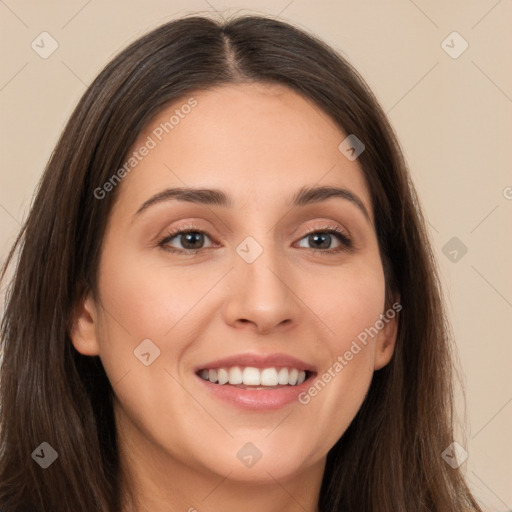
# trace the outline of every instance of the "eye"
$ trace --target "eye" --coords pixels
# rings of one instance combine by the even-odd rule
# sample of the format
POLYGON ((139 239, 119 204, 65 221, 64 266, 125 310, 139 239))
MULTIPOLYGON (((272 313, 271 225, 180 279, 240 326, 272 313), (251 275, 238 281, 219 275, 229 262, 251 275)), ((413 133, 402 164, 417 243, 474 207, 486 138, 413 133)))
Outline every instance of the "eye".
MULTIPOLYGON (((306 244, 306 248, 311 248, 316 252, 331 254, 352 248, 352 241, 349 235, 336 226, 329 226, 324 228, 315 228, 315 230, 311 231, 304 237, 303 237, 299 243, 303 241, 307 244, 310 244, 314 247, 308 247, 306 244), (331 247, 333 240, 337 240, 339 245, 334 248, 331 247)), ((300 247, 304 247, 304 245, 300 245, 300 247)))
MULTIPOLYGON (((183 226, 169 232, 158 242, 158 246, 169 252, 184 254, 196 254, 203 250, 214 246, 205 247, 205 239, 211 239, 207 232, 190 225, 188 226, 183 226), (176 242, 181 246, 175 247, 176 242)), ((349 235, 341 230, 338 226, 327 226, 323 228, 316 228, 308 232, 299 242, 299 247, 303 247, 302 242, 313 245, 304 247, 312 249, 316 253, 320 253, 324 255, 334 254, 344 250, 351 250, 353 245, 349 235), (333 248, 331 246, 334 241, 338 241, 338 245, 333 248)))
POLYGON ((170 252, 183 253, 196 253, 204 249, 205 237, 210 238, 208 234, 205 232, 192 226, 183 226, 166 234, 166 236, 157 243, 161 248, 170 252), (175 239, 177 240, 172 243, 177 243, 181 245, 181 247, 176 247, 170 244, 175 239))

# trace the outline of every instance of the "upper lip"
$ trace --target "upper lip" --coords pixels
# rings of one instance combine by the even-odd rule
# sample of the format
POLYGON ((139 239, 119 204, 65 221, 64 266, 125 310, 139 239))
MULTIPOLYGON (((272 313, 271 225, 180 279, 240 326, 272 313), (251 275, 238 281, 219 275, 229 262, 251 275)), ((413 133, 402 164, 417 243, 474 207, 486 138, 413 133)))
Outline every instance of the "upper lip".
POLYGON ((230 356, 212 361, 207 362, 196 367, 196 372, 205 369, 231 368, 235 366, 246 367, 253 367, 261 369, 273 367, 287 367, 312 372, 316 372, 315 367, 293 356, 283 353, 277 353, 264 355, 252 353, 245 353, 230 356))

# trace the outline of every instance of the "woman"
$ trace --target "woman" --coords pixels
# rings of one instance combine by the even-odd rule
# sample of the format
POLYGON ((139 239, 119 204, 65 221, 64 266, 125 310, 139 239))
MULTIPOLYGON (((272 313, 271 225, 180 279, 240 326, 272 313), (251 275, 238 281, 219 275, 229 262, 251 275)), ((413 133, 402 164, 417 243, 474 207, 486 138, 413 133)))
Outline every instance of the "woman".
POLYGON ((410 512, 481 511, 466 485, 458 464, 448 464, 442 455, 453 443, 452 368, 449 337, 436 269, 420 209, 396 137, 371 91, 350 65, 321 41, 283 22, 249 15, 221 23, 192 15, 163 25, 135 42, 108 64, 84 95, 68 123, 44 173, 33 207, 5 266, 20 251, 2 325, 0 505, 1 510, 75 511, 198 510, 410 512))

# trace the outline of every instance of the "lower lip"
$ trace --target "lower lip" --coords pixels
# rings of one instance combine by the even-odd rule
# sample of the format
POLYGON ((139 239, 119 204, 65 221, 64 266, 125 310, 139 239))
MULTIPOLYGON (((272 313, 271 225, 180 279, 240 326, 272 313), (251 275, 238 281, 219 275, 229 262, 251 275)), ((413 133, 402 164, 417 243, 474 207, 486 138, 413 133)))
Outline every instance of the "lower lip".
POLYGON ((293 402, 300 403, 297 396, 308 389, 315 375, 313 374, 300 385, 290 386, 290 385, 268 390, 258 390, 244 389, 228 384, 221 385, 212 383, 196 375, 206 388, 211 393, 222 400, 236 407, 249 410, 273 410, 281 408, 293 402))

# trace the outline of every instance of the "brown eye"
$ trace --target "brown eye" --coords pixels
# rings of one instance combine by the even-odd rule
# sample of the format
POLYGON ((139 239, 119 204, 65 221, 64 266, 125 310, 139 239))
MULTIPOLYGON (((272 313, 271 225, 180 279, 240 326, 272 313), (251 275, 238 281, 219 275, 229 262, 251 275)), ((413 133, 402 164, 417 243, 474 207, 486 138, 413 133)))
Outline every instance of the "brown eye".
POLYGON ((208 234, 203 231, 186 227, 188 228, 179 228, 167 234, 158 244, 162 248, 171 252, 197 252, 208 247, 204 246, 206 238, 210 238, 208 234), (178 248, 170 243, 178 244, 178 248))

